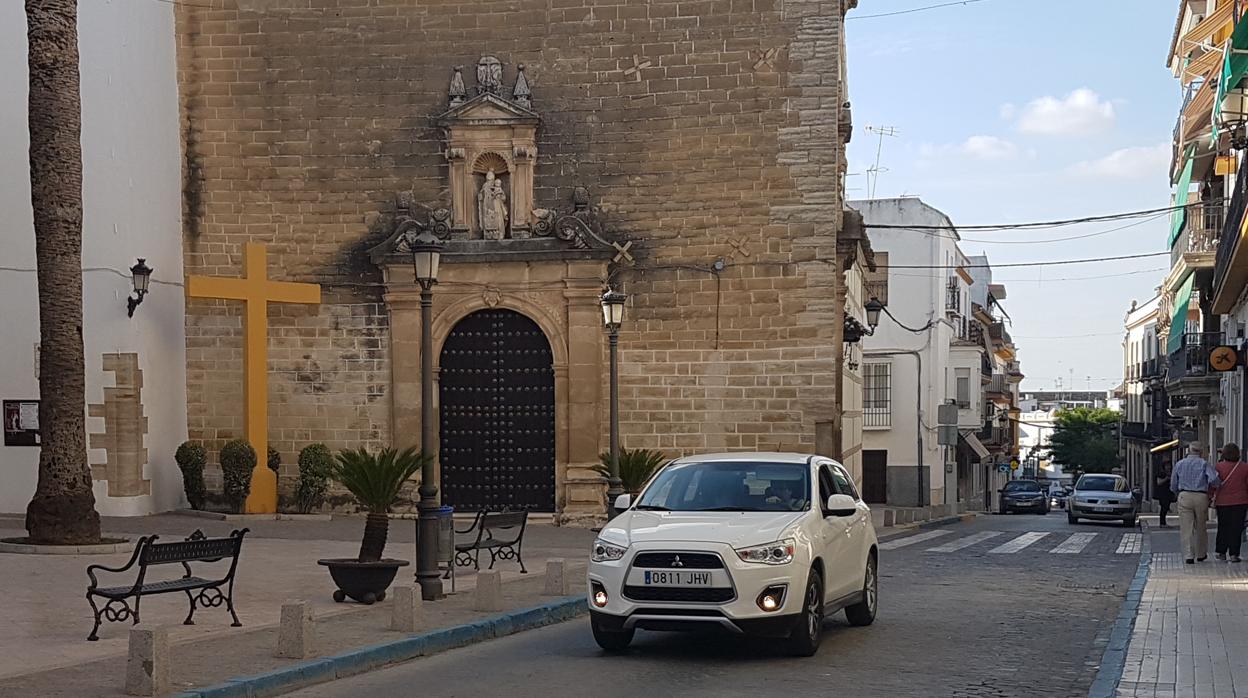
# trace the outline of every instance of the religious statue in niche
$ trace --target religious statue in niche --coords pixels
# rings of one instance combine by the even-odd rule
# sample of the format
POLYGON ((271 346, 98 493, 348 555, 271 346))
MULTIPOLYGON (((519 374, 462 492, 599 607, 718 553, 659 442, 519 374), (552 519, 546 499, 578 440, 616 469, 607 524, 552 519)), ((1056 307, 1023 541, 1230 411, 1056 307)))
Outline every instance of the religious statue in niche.
POLYGON ((478 214, 483 238, 489 240, 500 240, 506 237, 508 213, 507 208, 507 199, 501 181, 497 179, 493 170, 489 170, 486 175, 485 180, 478 194, 478 214))

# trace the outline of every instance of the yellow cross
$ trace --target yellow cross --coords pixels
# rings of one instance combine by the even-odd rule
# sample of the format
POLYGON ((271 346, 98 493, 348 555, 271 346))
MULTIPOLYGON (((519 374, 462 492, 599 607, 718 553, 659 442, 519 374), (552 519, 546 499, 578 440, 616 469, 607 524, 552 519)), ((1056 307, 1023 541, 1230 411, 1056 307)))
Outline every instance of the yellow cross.
POLYGON ((272 281, 267 278, 266 251, 264 244, 248 242, 244 252, 244 278, 191 276, 187 278, 186 291, 188 297, 241 300, 246 303, 244 327, 244 393, 246 437, 256 452, 257 464, 253 472, 250 492, 245 507, 246 513, 275 513, 277 506, 277 476, 267 466, 267 303, 272 302, 319 304, 321 300, 320 285, 272 281))

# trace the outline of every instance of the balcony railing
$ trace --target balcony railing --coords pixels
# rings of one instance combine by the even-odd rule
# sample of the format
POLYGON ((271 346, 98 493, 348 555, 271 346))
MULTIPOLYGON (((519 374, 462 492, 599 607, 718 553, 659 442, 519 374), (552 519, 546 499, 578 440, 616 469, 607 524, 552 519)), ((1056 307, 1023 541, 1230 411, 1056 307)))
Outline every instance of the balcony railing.
POLYGON ((988 328, 990 337, 995 340, 1007 345, 1012 344, 1012 340, 1003 322, 994 322, 988 328))
POLYGON ((1185 253, 1211 253, 1217 251, 1223 234, 1223 227, 1226 220, 1226 207, 1221 204, 1192 204, 1187 211, 1187 224, 1171 250, 1171 267, 1175 266, 1185 253))
POLYGON ((1184 335, 1183 347, 1169 355, 1167 365, 1167 382, 1173 382, 1186 378, 1203 377, 1211 373, 1209 366, 1209 355, 1213 348, 1223 344, 1223 333, 1188 333, 1184 335))
POLYGON ((993 374, 993 367, 991 361, 986 354, 981 355, 981 374, 985 377, 991 377, 993 374))
POLYGON ((1233 194, 1224 219, 1223 229, 1217 250, 1213 286, 1215 294, 1220 291, 1226 279, 1239 237, 1241 223, 1245 215, 1245 210, 1248 205, 1248 168, 1241 168, 1236 177, 1233 194))
POLYGON ((1122 434, 1124 437, 1141 439, 1151 436, 1151 425, 1144 422, 1133 422, 1130 421, 1122 423, 1122 434))
POLYGON ((1006 395, 1009 394, 1009 385, 1007 381, 1007 375, 998 373, 992 375, 991 379, 986 387, 986 391, 990 394, 1006 395))
POLYGON ((962 289, 959 284, 959 277, 954 276, 949 278, 946 290, 946 301, 945 308, 947 312, 961 313, 961 308, 962 289))

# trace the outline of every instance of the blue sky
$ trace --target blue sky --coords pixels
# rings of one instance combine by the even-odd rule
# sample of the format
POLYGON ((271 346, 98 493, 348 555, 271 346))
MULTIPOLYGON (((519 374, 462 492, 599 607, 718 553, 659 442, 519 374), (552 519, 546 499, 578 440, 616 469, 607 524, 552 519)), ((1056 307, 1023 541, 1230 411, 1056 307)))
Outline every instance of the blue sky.
MULTIPOLYGON (((849 150, 848 199, 866 198, 878 141, 866 126, 893 126, 900 136, 884 140, 875 197, 917 195, 962 225, 1061 219, 1170 206, 1169 147, 1180 98, 1178 83, 1164 66, 1178 6, 1170 0, 1094 3, 1083 0, 992 0, 891 17, 857 20, 853 17, 934 4, 936 0, 862 0, 847 21, 849 84, 855 131, 849 150)), ((1107 389, 1121 381, 1123 319, 1132 300, 1148 300, 1166 272, 1121 274, 1168 267, 1168 257, 1089 264, 994 269, 994 278, 1004 282, 1027 389, 1070 385, 1072 369, 1076 388, 1107 389)), ((1148 253, 1166 250, 1167 218, 1161 217, 1121 230, 1077 240, 1036 244, 989 244, 979 240, 1025 242, 1097 233, 1143 219, 1030 231, 961 231, 966 254, 986 253, 997 264, 1148 253)))

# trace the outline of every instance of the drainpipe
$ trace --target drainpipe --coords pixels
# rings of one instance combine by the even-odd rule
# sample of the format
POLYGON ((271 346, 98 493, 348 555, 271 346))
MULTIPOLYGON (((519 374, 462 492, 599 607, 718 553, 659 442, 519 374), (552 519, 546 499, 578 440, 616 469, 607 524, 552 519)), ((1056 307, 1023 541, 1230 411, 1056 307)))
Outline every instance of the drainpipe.
POLYGON ((874 350, 862 352, 864 357, 875 357, 909 355, 914 357, 916 361, 916 382, 917 386, 916 395, 916 454, 917 472, 916 502, 917 506, 927 506, 924 502, 928 501, 928 493, 924 491, 922 474, 923 462, 923 426, 922 419, 923 397, 922 364, 921 353, 917 350, 874 350))

